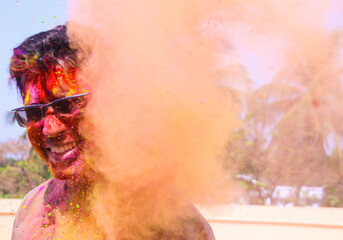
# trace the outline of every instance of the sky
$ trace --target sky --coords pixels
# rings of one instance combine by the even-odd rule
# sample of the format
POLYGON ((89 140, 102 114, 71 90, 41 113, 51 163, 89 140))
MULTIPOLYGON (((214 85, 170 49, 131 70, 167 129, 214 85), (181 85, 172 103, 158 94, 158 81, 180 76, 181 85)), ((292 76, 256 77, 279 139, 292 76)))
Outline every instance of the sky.
POLYGON ((0 143, 10 139, 14 139, 25 132, 25 129, 20 127, 16 124, 9 124, 6 118, 7 114, 6 113, 12 109, 22 105, 22 104, 14 84, 13 86, 9 86, 9 75, 8 71, 10 58, 12 54, 12 49, 20 44, 28 37, 39 32, 48 30, 57 25, 64 24, 68 19, 67 0, 2 0, 0 7, 0 27, 1 31, 0 52, 0 132, 0 143))

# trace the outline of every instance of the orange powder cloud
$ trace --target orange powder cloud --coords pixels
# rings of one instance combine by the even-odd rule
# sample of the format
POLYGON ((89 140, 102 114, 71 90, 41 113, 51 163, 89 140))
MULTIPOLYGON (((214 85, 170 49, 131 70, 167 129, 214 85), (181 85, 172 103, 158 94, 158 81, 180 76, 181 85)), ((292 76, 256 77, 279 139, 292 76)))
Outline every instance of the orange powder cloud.
MULTIPOLYGON (((214 77, 218 68, 218 51, 234 52, 238 55, 246 52, 257 52, 265 62, 274 62, 276 71, 280 69, 293 74, 300 60, 316 70, 322 65, 331 61, 324 51, 318 51, 332 45, 327 39, 324 23, 330 2, 293 0, 289 1, 255 0, 244 1, 234 0, 137 0, 133 1, 115 0, 74 0, 71 4, 71 18, 69 24, 69 32, 72 39, 79 44, 86 43, 84 50, 90 54, 81 70, 83 79, 93 93, 86 113, 93 127, 85 130, 96 144, 96 150, 88 153, 92 165, 104 180, 97 185, 97 197, 94 201, 94 215, 107 236, 132 239, 149 238, 149 226, 170 227, 177 217, 188 214, 181 210, 185 204, 202 199, 210 191, 212 183, 221 176, 221 156, 229 134, 236 122, 236 107, 229 97, 218 86, 242 85, 239 81, 249 78, 243 71, 238 77, 226 79, 219 84, 214 77), (270 52, 278 53, 277 61, 266 59, 270 52)), ((262 73, 268 70, 259 69, 262 73)))
POLYGON ((220 158, 235 117, 234 107, 220 90, 213 77, 216 69, 216 44, 213 38, 209 37, 206 21, 215 15, 218 5, 211 1, 87 1, 83 0, 74 2, 69 26, 70 34, 74 39, 90 44, 91 54, 82 69, 84 82, 91 88, 92 96, 87 109, 87 116, 94 126, 91 132, 98 151, 90 153, 95 170, 103 176, 104 181, 97 185, 97 197, 94 202, 94 212, 106 235, 121 238, 137 239, 138 236, 149 236, 151 226, 171 229, 174 221, 187 213, 182 210, 184 205, 203 198, 209 190, 212 183, 221 176, 220 158))

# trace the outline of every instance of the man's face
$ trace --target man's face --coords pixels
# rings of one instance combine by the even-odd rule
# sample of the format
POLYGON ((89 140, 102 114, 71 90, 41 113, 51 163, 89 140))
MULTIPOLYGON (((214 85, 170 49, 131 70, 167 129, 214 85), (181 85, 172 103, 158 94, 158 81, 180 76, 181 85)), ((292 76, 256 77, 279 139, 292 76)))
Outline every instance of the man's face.
MULTIPOLYGON (((54 177, 60 179, 69 179, 85 174, 87 167, 85 163, 83 154, 84 142, 78 130, 80 117, 71 117, 67 119, 57 117, 52 107, 48 107, 45 116, 41 119, 37 121, 29 121, 27 124, 27 133, 32 145, 37 152, 47 163, 54 177)), ((67 72, 57 65, 55 68, 51 70, 47 76, 37 81, 29 81, 25 87, 23 98, 24 105, 41 104, 46 104, 58 99, 88 92, 78 84, 75 78, 75 69, 67 72)))

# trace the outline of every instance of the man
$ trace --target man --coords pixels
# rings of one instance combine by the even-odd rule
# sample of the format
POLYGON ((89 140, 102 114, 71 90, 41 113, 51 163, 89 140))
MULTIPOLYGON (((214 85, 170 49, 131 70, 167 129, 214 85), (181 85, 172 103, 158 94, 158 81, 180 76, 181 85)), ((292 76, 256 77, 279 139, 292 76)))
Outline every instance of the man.
MULTIPOLYGON (((90 201, 93 193, 93 185, 96 180, 95 174, 86 162, 83 153, 88 144, 79 132, 78 128, 84 112, 90 92, 78 81, 78 71, 77 50, 70 48, 65 26, 59 26, 51 30, 34 35, 23 42, 19 47, 15 48, 11 61, 10 70, 11 78, 15 81, 23 99, 24 106, 13 110, 18 123, 23 127, 27 127, 27 133, 32 145, 37 152, 47 163, 54 177, 31 191, 26 195, 16 215, 13 231, 12 239, 73 239, 77 238, 88 239, 112 239, 112 236, 104 236, 91 213, 90 201)), ((183 230, 177 233, 162 230, 156 231, 156 236, 151 239, 214 239, 211 229, 208 224, 195 208, 191 207, 194 217, 180 220, 183 230)))

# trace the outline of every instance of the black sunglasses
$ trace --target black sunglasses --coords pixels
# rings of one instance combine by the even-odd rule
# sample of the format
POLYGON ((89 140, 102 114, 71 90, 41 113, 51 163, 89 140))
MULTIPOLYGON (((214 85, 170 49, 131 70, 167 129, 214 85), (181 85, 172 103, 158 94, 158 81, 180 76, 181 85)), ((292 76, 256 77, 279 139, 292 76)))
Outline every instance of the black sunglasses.
POLYGON ((87 97, 85 97, 91 93, 85 93, 61 98, 47 104, 36 104, 20 107, 12 110, 18 123, 22 127, 27 127, 27 123, 31 121, 38 121, 42 119, 46 116, 47 108, 50 107, 53 109, 55 116, 61 119, 68 119, 80 117, 83 113, 87 103, 87 97))

